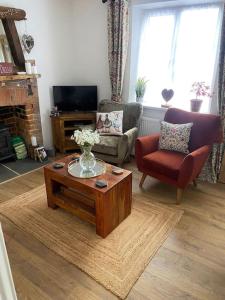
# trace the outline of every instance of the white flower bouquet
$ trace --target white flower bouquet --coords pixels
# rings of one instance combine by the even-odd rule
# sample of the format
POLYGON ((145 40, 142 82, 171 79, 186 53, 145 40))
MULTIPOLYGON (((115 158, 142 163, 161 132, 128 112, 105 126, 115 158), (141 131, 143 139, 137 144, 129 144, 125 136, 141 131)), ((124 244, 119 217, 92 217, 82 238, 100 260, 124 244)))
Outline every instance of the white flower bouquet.
POLYGON ((100 142, 100 137, 96 130, 93 133, 93 131, 89 129, 85 129, 81 131, 79 130, 75 130, 73 135, 72 137, 75 141, 76 143, 82 147, 85 147, 92 146, 95 144, 100 142))

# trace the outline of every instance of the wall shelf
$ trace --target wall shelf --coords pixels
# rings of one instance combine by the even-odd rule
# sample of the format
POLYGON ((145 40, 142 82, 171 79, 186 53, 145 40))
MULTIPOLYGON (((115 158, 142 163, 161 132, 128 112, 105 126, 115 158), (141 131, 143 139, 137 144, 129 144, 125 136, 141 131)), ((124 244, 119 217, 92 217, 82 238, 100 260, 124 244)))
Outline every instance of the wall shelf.
POLYGON ((0 82, 11 81, 31 79, 36 79, 41 77, 41 75, 39 74, 32 74, 28 75, 30 74, 19 75, 15 74, 17 75, 0 75, 0 82))

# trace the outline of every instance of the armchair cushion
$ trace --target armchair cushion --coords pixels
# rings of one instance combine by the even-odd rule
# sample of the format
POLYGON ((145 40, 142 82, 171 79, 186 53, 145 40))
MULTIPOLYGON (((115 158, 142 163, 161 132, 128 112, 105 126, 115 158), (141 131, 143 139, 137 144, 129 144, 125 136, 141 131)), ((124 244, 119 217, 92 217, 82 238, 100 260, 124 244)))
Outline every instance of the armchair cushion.
POLYGON ((122 129, 123 123, 123 111, 114 111, 107 113, 101 112, 97 112, 96 119, 96 129, 99 134, 104 135, 122 135, 123 133, 123 127, 122 129))
POLYGON ((114 155, 114 156, 118 155, 118 145, 120 141, 121 137, 122 136, 100 136, 100 143, 94 145, 93 147, 93 151, 99 153, 107 154, 110 155, 114 155))
POLYGON ((153 152, 144 156, 143 158, 143 162, 147 173, 152 171, 152 172, 167 176, 172 179, 177 180, 179 173, 180 168, 186 155, 182 153, 173 151, 165 150, 159 150, 154 152, 153 152))
POLYGON ((174 124, 162 121, 161 123, 161 127, 159 143, 159 149, 169 150, 174 151, 176 151, 188 154, 189 153, 189 149, 188 149, 191 130, 193 123, 181 124, 174 124))
POLYGON ((138 127, 140 116, 142 112, 142 107, 141 103, 132 102, 130 103, 120 103, 114 102, 107 100, 102 100, 99 104, 98 112, 106 112, 119 111, 123 110, 123 131, 125 132, 132 128, 137 127, 138 127))

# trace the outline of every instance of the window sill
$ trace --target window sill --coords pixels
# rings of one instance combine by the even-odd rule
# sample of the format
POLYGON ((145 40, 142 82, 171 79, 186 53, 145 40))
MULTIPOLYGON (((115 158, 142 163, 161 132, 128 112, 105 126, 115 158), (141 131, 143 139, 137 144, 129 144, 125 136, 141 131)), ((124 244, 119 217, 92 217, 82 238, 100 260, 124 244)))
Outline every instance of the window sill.
POLYGON ((143 104, 144 111, 145 110, 152 110, 166 112, 168 108, 162 107, 156 107, 150 106, 146 104, 143 104))

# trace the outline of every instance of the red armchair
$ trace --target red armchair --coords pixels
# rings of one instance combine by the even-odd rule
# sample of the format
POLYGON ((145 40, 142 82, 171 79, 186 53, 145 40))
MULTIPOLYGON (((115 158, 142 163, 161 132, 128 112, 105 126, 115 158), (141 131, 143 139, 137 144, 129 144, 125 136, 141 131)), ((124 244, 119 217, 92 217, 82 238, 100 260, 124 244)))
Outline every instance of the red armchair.
POLYGON ((193 113, 173 108, 167 110, 164 120, 167 122, 177 124, 181 124, 193 122, 190 139, 189 146, 190 153, 188 155, 178 152, 158 149, 159 138, 159 134, 156 134, 137 138, 135 148, 135 155, 138 169, 143 173, 140 183, 141 188, 147 175, 154 177, 163 182, 173 185, 177 187, 177 204, 180 203, 184 189, 192 182, 196 185, 196 179, 200 173, 202 168, 210 153, 212 145, 215 143, 221 143, 223 138, 221 123, 221 120, 219 116, 208 114, 193 113))

